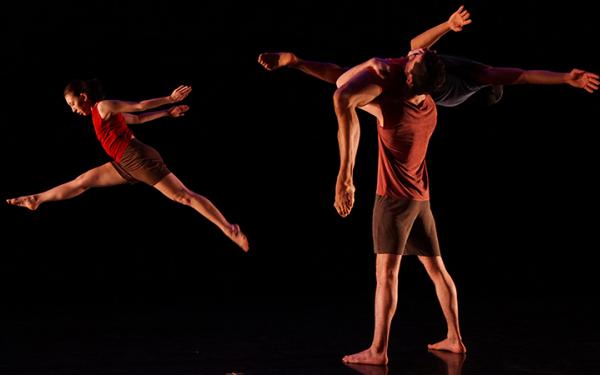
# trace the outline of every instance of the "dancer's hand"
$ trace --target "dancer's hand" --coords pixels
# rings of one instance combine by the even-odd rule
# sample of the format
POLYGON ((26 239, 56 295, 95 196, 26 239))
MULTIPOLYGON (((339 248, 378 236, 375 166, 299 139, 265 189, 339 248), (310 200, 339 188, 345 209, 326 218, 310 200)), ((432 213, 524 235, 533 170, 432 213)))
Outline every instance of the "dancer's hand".
POLYGON ((184 99, 189 95, 192 90, 191 86, 181 85, 173 91, 169 98, 171 102, 178 102, 184 99))
POLYGON ((448 20, 448 25, 452 31, 457 32, 462 31, 463 27, 471 23, 470 14, 467 10, 464 10, 464 6, 462 4, 457 11, 452 14, 448 20))
POLYGON ((189 110, 189 106, 185 105, 179 105, 171 108, 168 111, 169 116, 173 117, 177 117, 184 116, 185 112, 186 112, 189 110))
POLYGON ((267 70, 272 71, 278 69, 282 67, 291 65, 295 64, 299 60, 295 54, 288 52, 267 52, 259 55, 258 62, 267 70))
POLYGON ((349 215, 353 207, 355 199, 354 197, 355 193, 355 188, 351 181, 346 183, 342 182, 342 180, 338 178, 338 182, 336 184, 336 192, 335 197, 334 206, 340 216, 345 217, 349 215))
POLYGON ((585 90, 590 93, 592 93, 597 90, 600 83, 599 79, 599 75, 578 69, 574 69, 567 75, 567 83, 572 86, 577 88, 581 88, 585 90))

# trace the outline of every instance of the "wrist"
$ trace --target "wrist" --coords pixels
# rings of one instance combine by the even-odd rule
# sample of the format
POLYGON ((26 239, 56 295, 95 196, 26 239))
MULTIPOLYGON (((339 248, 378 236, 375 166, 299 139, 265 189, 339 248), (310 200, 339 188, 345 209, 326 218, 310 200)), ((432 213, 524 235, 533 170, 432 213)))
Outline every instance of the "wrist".
POLYGON ((353 182, 352 173, 348 172, 344 172, 340 171, 338 175, 338 183, 339 183, 346 187, 354 185, 353 184, 353 182))

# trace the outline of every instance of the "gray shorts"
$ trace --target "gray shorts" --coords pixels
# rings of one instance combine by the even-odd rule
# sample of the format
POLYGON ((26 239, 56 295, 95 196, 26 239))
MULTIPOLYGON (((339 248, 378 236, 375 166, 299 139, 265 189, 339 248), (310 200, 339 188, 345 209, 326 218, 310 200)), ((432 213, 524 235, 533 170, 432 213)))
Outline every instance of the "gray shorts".
POLYGON ((112 161, 112 164, 120 175, 127 180, 128 183, 132 183, 142 182, 152 186, 170 173, 161 156, 155 149, 141 142, 134 137, 125 150, 119 162, 112 161))
POLYGON ((429 257, 440 256, 440 251, 435 224, 429 201, 418 201, 407 199, 401 199, 377 195, 373 211, 373 234, 374 250, 376 254, 416 255, 429 257))
POLYGON ((459 57, 444 55, 439 55, 446 67, 446 79, 442 87, 434 91, 431 95, 437 105, 447 107, 453 107, 461 104, 481 89, 491 85, 479 83, 478 77, 484 69, 488 67, 487 65, 471 60, 459 57))

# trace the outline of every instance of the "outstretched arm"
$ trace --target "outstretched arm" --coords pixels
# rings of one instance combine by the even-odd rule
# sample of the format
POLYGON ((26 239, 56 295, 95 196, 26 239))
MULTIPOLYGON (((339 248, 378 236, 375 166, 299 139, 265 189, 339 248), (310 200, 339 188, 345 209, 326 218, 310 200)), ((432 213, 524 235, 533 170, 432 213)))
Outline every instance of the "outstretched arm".
POLYGON ((526 70, 514 68, 488 67, 482 71, 479 80, 485 84, 503 84, 507 85, 514 84, 527 84, 550 85, 567 84, 576 88, 580 88, 592 93, 597 90, 600 83, 598 74, 576 69, 569 72, 556 72, 540 70, 526 70))
POLYGON ((357 72, 367 69, 372 69, 379 77, 383 79, 390 73, 391 67, 389 63, 383 58, 374 57, 356 66, 349 69, 340 76, 336 82, 337 87, 341 87, 350 79, 357 74, 357 72))
POLYGON ((140 112, 155 108, 164 105, 179 102, 186 98, 190 93, 192 89, 190 86, 181 85, 177 88, 168 96, 136 102, 115 100, 103 100, 98 105, 98 110, 102 118, 105 119, 109 118, 111 114, 115 113, 132 112, 140 112))
POLYGON ((448 20, 422 33, 411 40, 411 50, 422 48, 429 48, 439 40, 440 38, 451 30, 455 32, 462 31, 463 27, 471 23, 470 15, 468 11, 464 10, 464 6, 461 5, 458 10, 451 15, 448 20))
POLYGON ((380 79, 369 68, 357 73, 335 91, 333 99, 338 124, 338 138, 340 157, 340 166, 336 184, 334 207, 340 216, 344 217, 349 214, 353 206, 355 188, 353 184, 353 172, 360 136, 360 126, 356 109, 361 106, 366 106, 379 96, 383 90, 380 79))
POLYGON ((331 63, 327 63, 305 60, 298 57, 293 53, 289 52, 267 52, 259 55, 258 62, 267 70, 272 71, 284 67, 294 68, 323 81, 335 84, 336 81, 347 69, 331 63))
POLYGON ((185 105, 179 105, 163 110, 150 112, 146 112, 138 114, 126 113, 121 113, 124 117, 127 124, 139 124, 154 120, 160 118, 168 116, 173 117, 177 117, 184 116, 185 112, 189 111, 189 106, 185 105))

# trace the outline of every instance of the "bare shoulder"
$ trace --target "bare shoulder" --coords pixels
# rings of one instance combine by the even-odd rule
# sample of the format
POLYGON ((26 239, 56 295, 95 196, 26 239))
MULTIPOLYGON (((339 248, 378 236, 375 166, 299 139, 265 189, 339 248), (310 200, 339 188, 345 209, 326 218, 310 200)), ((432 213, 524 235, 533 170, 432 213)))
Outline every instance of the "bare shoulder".
POLYGON ((111 115, 116 107, 115 102, 117 101, 111 100, 102 100, 97 103, 97 107, 99 114, 102 119, 107 120, 111 115))

